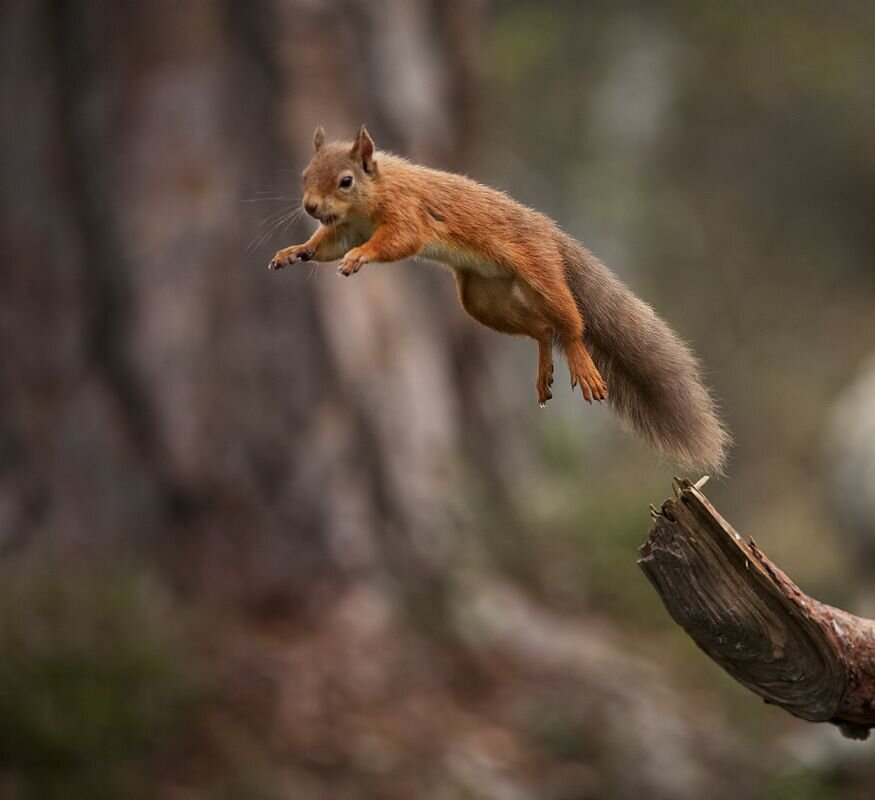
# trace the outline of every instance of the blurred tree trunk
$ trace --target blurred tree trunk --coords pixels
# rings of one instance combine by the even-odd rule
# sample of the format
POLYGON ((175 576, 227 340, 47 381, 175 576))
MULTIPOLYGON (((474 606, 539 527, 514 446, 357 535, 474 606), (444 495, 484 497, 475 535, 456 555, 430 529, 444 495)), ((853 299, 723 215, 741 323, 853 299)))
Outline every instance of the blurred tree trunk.
POLYGON ((3 27, 4 248, 16 256, 2 293, 2 474, 0 478, 0 544, 13 548, 29 536, 104 546, 109 539, 167 547, 190 576, 236 582, 256 602, 277 600, 294 587, 313 599, 342 572, 389 566, 396 574, 425 577, 448 555, 448 498, 462 457, 459 405, 466 393, 466 329, 448 309, 452 282, 406 266, 378 267, 344 286, 327 270, 308 279, 308 268, 273 276, 263 267, 274 249, 306 235, 298 224, 247 252, 265 216, 292 208, 316 123, 345 138, 366 120, 382 145, 444 163, 463 164, 475 121, 473 52, 478 18, 477 4, 421 2, 271 3, 42 3, 18 1, 5 4, 3 27), (279 203, 245 202, 278 191, 289 196, 279 203))
MULTIPOLYGON (((269 273, 265 264, 277 248, 305 236, 305 224, 259 240, 264 217, 291 211, 316 124, 343 138, 367 122, 379 145, 433 163, 464 169, 477 129, 478 2, 419 0, 316 2, 48 2, 11 0, 2 6, 0 241, 8 255, 0 307, 0 547, 5 555, 51 548, 113 558, 129 547, 162 559, 182 590, 244 609, 305 618, 295 635, 267 634, 259 624, 214 626, 225 652, 243 653, 221 691, 238 700, 278 762, 308 769, 321 790, 305 796, 339 796, 329 762, 361 771, 361 753, 374 742, 368 719, 385 720, 400 787, 382 797, 425 796, 415 788, 437 776, 478 796, 553 796, 514 788, 553 780, 544 755, 521 711, 551 685, 563 713, 594 724, 625 797, 728 797, 737 787, 703 764, 732 761, 734 744, 721 725, 707 727, 680 708, 659 673, 623 655, 623 645, 595 624, 562 622, 536 609, 485 564, 462 570, 455 505, 471 462, 493 525, 501 526, 503 476, 519 425, 487 362, 496 336, 481 335, 457 308, 451 279, 419 265, 371 265, 354 280, 340 281, 329 266, 269 273), (451 630, 453 646, 404 622, 399 609, 428 610, 429 633, 451 630), (264 193, 288 195, 277 202, 256 202, 264 193), (391 602, 386 586, 401 592, 404 602, 391 602)), ((597 793, 601 778, 588 768, 569 777, 560 757, 555 778, 581 796, 597 793)))

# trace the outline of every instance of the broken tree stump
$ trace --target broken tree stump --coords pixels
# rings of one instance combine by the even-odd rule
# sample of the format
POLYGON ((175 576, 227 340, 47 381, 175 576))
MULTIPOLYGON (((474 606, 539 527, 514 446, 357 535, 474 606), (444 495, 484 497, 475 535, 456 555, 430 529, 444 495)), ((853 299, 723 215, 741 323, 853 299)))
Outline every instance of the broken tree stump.
POLYGON ((704 652, 735 679, 770 703, 808 721, 834 723, 848 738, 865 739, 875 724, 875 621, 861 618, 808 597, 764 555, 752 539, 745 541, 705 498, 698 486, 686 480, 675 479, 675 498, 666 500, 659 511, 651 507, 654 522, 638 562, 672 617, 704 652))

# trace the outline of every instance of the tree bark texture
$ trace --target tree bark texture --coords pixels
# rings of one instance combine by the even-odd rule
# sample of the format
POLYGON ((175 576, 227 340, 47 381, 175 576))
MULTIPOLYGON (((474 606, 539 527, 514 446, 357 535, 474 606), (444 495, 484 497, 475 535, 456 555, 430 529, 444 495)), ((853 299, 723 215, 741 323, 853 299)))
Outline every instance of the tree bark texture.
POLYGON ((12 552, 31 542, 52 541, 103 552, 108 544, 165 549, 169 564, 185 563, 184 580, 270 604, 291 593, 304 604, 348 573, 388 571, 397 581, 427 586, 449 551, 442 543, 453 524, 445 499, 452 489, 456 465, 493 447, 463 447, 466 441, 492 442, 493 425, 466 398, 476 395, 482 342, 455 309, 453 283, 437 271, 392 264, 344 288, 329 269, 270 275, 265 267, 276 248, 306 237, 305 226, 291 221, 314 127, 323 123, 332 137, 348 137, 366 121, 385 147, 462 169, 474 126, 474 53, 480 10, 476 3, 406 2, 322 4, 291 2, 48 3, 14 0, 3 7, 0 147, 5 154, 0 243, 9 255, 0 304, 0 551, 12 552), (463 405, 472 430, 460 430, 463 405))
POLYGON ((654 522, 638 563, 662 599, 670 615, 712 659, 738 681, 768 701, 805 720, 834 723, 850 738, 866 738, 875 721, 875 623, 817 601, 803 593, 785 574, 766 557, 752 539, 745 541, 719 514, 696 486, 683 479, 675 483, 675 498, 666 500, 660 511, 654 511, 654 522))

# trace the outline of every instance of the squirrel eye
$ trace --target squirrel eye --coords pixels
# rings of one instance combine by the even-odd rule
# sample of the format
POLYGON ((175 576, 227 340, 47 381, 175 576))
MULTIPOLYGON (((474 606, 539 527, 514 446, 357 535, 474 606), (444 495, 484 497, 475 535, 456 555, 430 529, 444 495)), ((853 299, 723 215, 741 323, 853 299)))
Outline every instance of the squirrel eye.
POLYGON ((353 181, 352 176, 347 175, 340 179, 339 186, 342 188, 348 188, 352 185, 353 181))

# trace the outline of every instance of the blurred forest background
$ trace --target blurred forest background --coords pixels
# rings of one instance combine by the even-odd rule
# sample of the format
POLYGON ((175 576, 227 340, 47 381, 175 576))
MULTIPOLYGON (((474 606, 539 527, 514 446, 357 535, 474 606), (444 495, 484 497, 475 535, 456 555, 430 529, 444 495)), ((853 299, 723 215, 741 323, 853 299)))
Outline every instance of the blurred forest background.
POLYGON ((316 124, 343 138, 366 121, 379 146, 492 183, 553 216, 606 261, 696 347, 737 441, 727 477, 707 490, 720 510, 817 598, 875 616, 875 279, 872 213, 875 7, 871 3, 565 2, 446 0, 99 2, 4 0, 0 15, 3 280, 0 304, 0 798, 28 799, 575 800, 606 798, 805 800, 870 798, 875 784, 873 745, 843 741, 836 730, 795 720, 735 686, 674 627, 634 562, 649 525, 648 506, 669 495, 672 469, 566 387, 541 411, 533 393, 535 345, 481 330, 458 309, 450 276, 424 264, 372 265, 345 282, 328 266, 267 272, 274 250, 305 238, 309 223, 287 224, 316 124))

